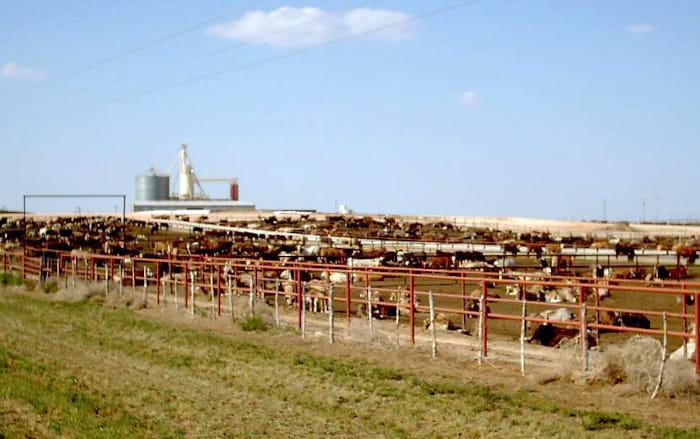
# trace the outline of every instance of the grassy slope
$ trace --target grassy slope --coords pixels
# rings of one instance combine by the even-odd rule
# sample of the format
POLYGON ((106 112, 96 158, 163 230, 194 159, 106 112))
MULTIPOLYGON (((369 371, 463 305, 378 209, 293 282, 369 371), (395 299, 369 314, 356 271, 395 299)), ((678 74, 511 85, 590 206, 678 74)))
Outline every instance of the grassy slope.
POLYGON ((71 437, 258 437, 328 437, 471 437, 478 436, 549 437, 583 437, 594 434, 606 437, 635 437, 646 436, 699 437, 700 431, 653 427, 622 414, 585 411, 561 406, 525 392, 507 392, 439 375, 427 379, 407 370, 375 362, 330 357, 314 353, 314 345, 295 342, 299 338, 279 331, 256 336, 232 330, 232 334, 216 334, 142 317, 131 310, 106 308, 99 302, 65 303, 51 302, 22 295, 0 295, 0 436, 71 437))

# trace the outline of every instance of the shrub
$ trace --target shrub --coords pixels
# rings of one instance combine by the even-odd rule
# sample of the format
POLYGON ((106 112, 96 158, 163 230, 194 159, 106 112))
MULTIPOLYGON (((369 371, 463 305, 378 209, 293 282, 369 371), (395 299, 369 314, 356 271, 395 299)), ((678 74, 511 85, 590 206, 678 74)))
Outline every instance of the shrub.
POLYGON ((22 280, 20 274, 15 272, 0 272, 0 285, 5 286, 17 286, 22 285, 22 280))
POLYGON ((638 429, 642 426, 639 421, 632 419, 623 414, 613 413, 605 413, 592 411, 583 415, 581 420, 584 428, 590 431, 601 430, 609 428, 622 428, 626 430, 633 430, 638 429))
POLYGON ((57 281, 53 280, 49 280, 49 281, 44 282, 41 286, 42 291, 47 294, 54 293, 58 291, 58 285, 57 281))
POLYGON ((22 283, 26 291, 34 291, 36 287, 36 281, 32 279, 25 279, 22 283))
POLYGON ((257 316, 248 316, 240 321, 239 324, 240 328, 245 331, 267 331, 268 327, 264 320, 257 316))

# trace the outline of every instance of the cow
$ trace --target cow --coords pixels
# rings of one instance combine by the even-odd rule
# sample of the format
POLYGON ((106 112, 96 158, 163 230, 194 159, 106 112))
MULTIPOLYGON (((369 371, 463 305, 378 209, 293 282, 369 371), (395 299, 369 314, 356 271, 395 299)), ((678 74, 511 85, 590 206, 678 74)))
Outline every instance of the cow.
POLYGON ((615 252, 616 258, 622 255, 627 257, 628 261, 633 261, 635 257, 635 249, 633 245, 626 244, 619 242, 615 244, 615 252))
POLYGON ((425 268, 436 269, 447 269, 452 267, 452 257, 445 255, 440 255, 438 256, 429 256, 425 264, 425 268))
MULTIPOLYGON (((434 318, 435 326, 435 330, 450 331, 460 330, 461 328, 454 323, 446 314, 441 313, 437 313, 434 318)), ((426 330, 432 330, 432 323, 429 317, 423 320, 423 328, 426 330)))
MULTIPOLYGON (((480 307, 482 292, 482 288, 477 288, 470 293, 466 299, 466 309, 469 313, 467 315, 468 320, 475 317, 470 313, 477 313, 481 311, 481 305, 480 307)), ((492 294, 487 291, 486 295, 486 299, 491 298, 500 298, 499 294, 492 294)), ((487 315, 491 310, 487 299, 486 302, 486 310, 487 315)))
MULTIPOLYGON (((576 319, 576 314, 569 309, 565 307, 560 307, 562 308, 550 309, 539 312, 532 313, 527 317, 530 319, 541 319, 543 320, 560 322, 575 321, 576 319)), ((528 321, 526 327, 528 331, 531 329, 533 322, 528 321)))
POLYGON ((297 302, 296 286, 296 282, 289 280, 282 280, 280 286, 281 286, 281 290, 284 296, 284 300, 286 304, 290 307, 294 306, 297 302))
MULTIPOLYGON (((345 284, 348 279, 348 274, 343 272, 335 272, 323 271, 321 274, 321 280, 327 281, 332 284, 345 284)), ((352 276, 350 280, 354 280, 352 276)))
MULTIPOLYGON (((692 361, 695 359, 696 351, 697 347, 695 337, 689 339, 685 346, 685 354, 683 345, 669 355, 669 360, 675 361, 679 361, 688 360, 692 361)), ((694 323, 690 323, 688 327, 688 332, 694 335, 695 331, 695 327, 694 323)))
POLYGON ((673 250, 675 250, 677 256, 680 257, 687 258, 687 263, 692 264, 697 260, 698 256, 697 250, 694 249, 694 248, 682 245, 674 246, 673 250))
MULTIPOLYGON (((410 296, 410 292, 399 289, 400 291, 392 292, 388 300, 393 303, 397 303, 397 306, 401 314, 407 314, 411 311, 410 296)), ((415 307, 420 306, 420 301, 418 298, 414 298, 413 308, 415 312, 415 307)))
MULTIPOLYGON (((387 304, 384 295, 380 292, 372 291, 371 297, 372 311, 372 317, 375 319, 386 319, 395 316, 396 308, 397 307, 387 304)), ((364 300, 357 307, 356 315, 361 318, 365 318, 368 317, 368 309, 367 296, 368 298, 367 289, 360 292, 359 297, 364 300)))
POLYGON ((536 285, 529 289, 527 287, 523 290, 520 284, 510 284, 506 286, 506 295, 511 296, 517 297, 518 300, 523 300, 523 298, 528 301, 544 301, 545 295, 544 289, 540 286, 536 285))
MULTIPOLYGON (((629 327, 644 329, 651 329, 651 322, 646 316, 641 313, 610 311, 601 311, 599 317, 599 324, 608 326, 629 327)), ((607 329, 602 329, 598 331, 601 333, 611 331, 607 329)))
POLYGON ((578 301, 578 297, 579 293, 577 287, 568 286, 563 287, 559 287, 554 290, 552 295, 548 297, 547 293, 545 293, 545 300, 549 302, 555 303, 564 302, 575 303, 578 301))
POLYGON ((324 263, 329 263, 333 264, 344 263, 346 262, 348 256, 347 252, 343 249, 334 248, 330 247, 324 247, 319 250, 318 258, 319 262, 324 263))
POLYGON ((383 256, 372 258, 355 258, 351 257, 347 259, 347 267, 381 267, 383 260, 383 256))
POLYGON ((643 313, 624 312, 616 313, 616 315, 619 326, 626 327, 631 327, 645 329, 651 329, 651 322, 643 313))
MULTIPOLYGON (((577 328, 559 327, 544 323, 538 326, 533 333, 527 340, 528 343, 535 341, 539 342, 542 346, 553 347, 558 347, 564 340, 579 337, 581 331, 577 328)), ((596 339, 589 333, 587 333, 587 342, 589 347, 596 346, 596 339)))
MULTIPOLYGON (((284 271, 280 272, 279 278, 282 280, 294 280, 294 272, 291 270, 282 270, 284 271)), ((312 278, 311 274, 307 271, 300 271, 300 274, 302 282, 306 282, 312 280, 312 278)))
POLYGON ((312 279, 312 280, 303 283, 305 289, 304 296, 304 304, 309 311, 327 313, 329 312, 328 299, 328 292, 329 284, 321 280, 312 279))

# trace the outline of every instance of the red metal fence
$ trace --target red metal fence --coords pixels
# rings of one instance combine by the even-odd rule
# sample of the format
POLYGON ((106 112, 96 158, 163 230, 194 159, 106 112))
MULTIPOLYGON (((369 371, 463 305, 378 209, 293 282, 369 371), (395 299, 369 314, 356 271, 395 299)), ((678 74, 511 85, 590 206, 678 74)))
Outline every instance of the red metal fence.
MULTIPOLYGON (((429 312, 434 326, 436 312, 459 319, 464 330, 473 318, 478 336, 480 358, 488 356, 489 328, 496 325, 507 332, 523 337, 526 323, 543 323, 579 329, 582 335, 593 329, 598 342, 601 331, 642 334, 658 337, 673 337, 684 345, 689 339, 700 345, 700 282, 667 281, 663 283, 628 280, 607 281, 586 277, 542 276, 527 280, 509 278, 503 274, 463 270, 437 270, 390 267, 352 267, 314 263, 212 258, 155 259, 101 255, 79 252, 61 252, 27 249, 23 252, 1 252, 1 270, 21 273, 22 278, 37 278, 43 281, 53 279, 67 287, 79 281, 99 282, 133 289, 142 286, 145 300, 154 295, 157 304, 171 296, 186 309, 190 308, 196 291, 204 292, 212 299, 212 312, 222 315, 222 297, 238 294, 250 294, 252 307, 254 301, 281 297, 294 304, 297 315, 297 326, 302 327, 309 278, 327 280, 334 275, 331 309, 343 314, 349 322, 353 317, 353 309, 369 306, 368 312, 382 317, 380 310, 408 317, 409 341, 415 343, 419 316, 429 312), (503 292, 508 285, 517 285, 524 290, 529 286, 543 286, 551 288, 576 288, 580 293, 575 303, 547 303, 515 297, 509 298, 503 292), (651 329, 613 325, 600 320, 602 315, 609 311, 623 313, 642 313, 652 321, 651 329), (578 317, 572 321, 554 322, 526 314, 526 309, 542 309, 568 308, 578 317), (604 289, 612 292, 621 299, 612 306, 605 306, 598 293, 604 289), (694 322, 694 331, 690 332, 690 322, 694 322)), ((695 358, 696 372, 700 374, 700 352, 696 347, 695 358)), ((585 337, 580 337, 582 349, 586 349, 585 337)))

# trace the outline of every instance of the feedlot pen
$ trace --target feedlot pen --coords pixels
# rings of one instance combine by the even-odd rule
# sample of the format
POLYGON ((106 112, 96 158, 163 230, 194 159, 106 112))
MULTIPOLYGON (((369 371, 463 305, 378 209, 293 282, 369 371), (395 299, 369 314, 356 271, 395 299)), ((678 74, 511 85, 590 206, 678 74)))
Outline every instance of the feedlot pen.
MULTIPOLYGON (((75 287, 76 282, 89 282, 105 290, 144 298, 142 303, 170 307, 214 318, 234 318, 255 313, 256 304, 266 303, 274 312, 275 322, 294 322, 305 337, 309 323, 327 327, 330 343, 336 336, 336 328, 349 334, 349 328, 364 328, 370 341, 374 331, 395 334, 396 343, 416 343, 417 339, 431 341, 434 356, 441 340, 463 338, 467 346, 475 347, 479 362, 488 358, 490 345, 510 343, 521 356, 521 366, 536 350, 523 343, 539 324, 571 329, 588 337, 576 337, 585 369, 588 350, 595 345, 602 347, 623 342, 635 333, 664 340, 665 353, 700 342, 700 283, 689 281, 606 280, 579 276, 547 276, 540 272, 514 270, 510 272, 494 273, 454 269, 446 270, 413 269, 390 267, 356 267, 312 263, 213 258, 161 259, 99 255, 86 253, 38 251, 27 249, 23 252, 5 252, 1 254, 2 271, 21 273, 23 279, 34 278, 43 283, 54 282, 63 287, 75 287), (515 288, 526 290, 535 288, 551 291, 571 289, 577 292, 574 300, 553 303, 507 294, 515 288), (648 328, 611 322, 606 315, 644 315, 650 324, 648 328), (566 307, 572 314, 572 320, 556 322, 534 314, 566 307)), ((700 375, 700 353, 695 349, 695 371, 700 375)), ((582 266, 590 266, 589 258, 574 261, 582 266)))

